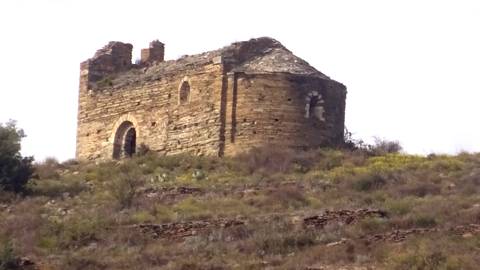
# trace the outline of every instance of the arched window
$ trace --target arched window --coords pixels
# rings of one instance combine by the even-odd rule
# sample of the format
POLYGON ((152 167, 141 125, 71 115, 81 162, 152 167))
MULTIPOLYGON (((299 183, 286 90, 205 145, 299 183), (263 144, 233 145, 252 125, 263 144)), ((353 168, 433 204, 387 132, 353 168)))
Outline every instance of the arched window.
POLYGON ((309 106, 309 110, 308 113, 309 117, 315 116, 316 115, 315 110, 316 112, 316 107, 318 104, 318 96, 313 96, 310 100, 309 106))
POLYGON ((306 98, 305 113, 305 118, 311 118, 316 119, 322 121, 324 121, 324 110, 322 97, 317 91, 313 91, 309 93, 308 94, 306 98))
POLYGON ((183 104, 188 103, 188 102, 190 98, 190 83, 189 85, 188 81, 185 80, 183 81, 182 82, 179 91, 179 104, 183 104))
POLYGON ((118 159, 124 157, 131 157, 136 151, 136 134, 137 134, 132 122, 126 121, 120 125, 116 131, 115 135, 113 153, 113 158, 118 159))

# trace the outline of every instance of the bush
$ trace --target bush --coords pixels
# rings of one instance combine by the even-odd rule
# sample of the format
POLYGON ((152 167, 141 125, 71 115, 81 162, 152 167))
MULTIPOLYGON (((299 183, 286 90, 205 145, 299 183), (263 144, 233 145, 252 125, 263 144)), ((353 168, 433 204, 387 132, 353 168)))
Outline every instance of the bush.
POLYGON ((374 144, 370 144, 366 143, 362 140, 353 138, 353 134, 346 129, 345 128, 344 137, 344 141, 343 148, 352 151, 358 151, 367 153, 368 155, 377 156, 385 155, 391 153, 399 153, 402 149, 401 144, 397 141, 391 141, 377 137, 374 137, 374 144))
POLYGON ((365 220, 360 221, 359 225, 361 229, 364 234, 372 234, 376 232, 383 231, 386 229, 388 224, 386 219, 384 219, 376 217, 370 217, 368 218, 363 219, 365 220))
POLYGON ((60 176, 57 170, 61 167, 57 159, 52 157, 47 157, 43 162, 37 163, 36 163, 34 167, 36 176, 40 179, 59 179, 60 176))
POLYGON ((414 206, 415 202, 412 198, 408 197, 404 197, 404 198, 396 200, 394 199, 387 200, 384 205, 388 213, 392 213, 393 215, 397 215, 401 216, 407 214, 411 211, 414 206))
POLYGON ((13 246, 11 242, 7 241, 1 246, 0 247, 0 270, 4 270, 17 269, 18 266, 16 257, 14 251, 13 246))
POLYGON ((4 125, 0 123, 0 189, 3 189, 7 191, 12 191, 17 193, 25 190, 25 186, 29 180, 33 172, 32 164, 33 160, 33 157, 22 157, 20 153, 21 146, 20 143, 22 138, 25 137, 23 130, 17 128, 15 121, 11 121, 4 125))
POLYGON ((468 264, 468 262, 461 262, 457 260, 452 256, 448 255, 442 251, 429 251, 424 248, 422 249, 417 248, 413 250, 406 253, 395 254, 395 257, 391 259, 388 269, 403 270, 408 270, 412 269, 417 270, 443 270, 466 269, 472 269, 468 264))
POLYGON ((402 149, 402 148, 401 144, 397 141, 390 141, 376 137, 374 139, 374 143, 373 145, 369 145, 368 147, 369 152, 373 155, 384 155, 392 153, 399 153, 402 149))
POLYGON ((441 193, 441 189, 440 186, 427 182, 415 182, 417 183, 412 183, 404 187, 399 188, 400 193, 404 196, 412 195, 415 196, 420 197, 424 197, 428 195, 437 195, 441 193))
POLYGON ((72 176, 72 177, 66 179, 58 180, 52 180, 48 179, 40 180, 34 180, 29 186, 31 194, 43 196, 54 197, 61 197, 65 195, 74 196, 84 191, 88 190, 88 187, 84 180, 79 177, 72 176))
POLYGON ((413 218, 413 223, 414 221, 415 226, 423 228, 431 228, 436 226, 437 224, 435 217, 427 215, 421 215, 413 218))
POLYGON ((136 152, 136 155, 139 156, 144 156, 148 154, 151 150, 150 149, 146 144, 142 143, 138 148, 136 152))
POLYGON ((259 255, 274 254, 286 254, 300 250, 307 247, 315 245, 317 242, 317 237, 315 233, 311 231, 295 231, 291 224, 283 221, 276 220, 267 226, 262 226, 256 229, 252 237, 255 246, 255 250, 259 255))
MULTIPOLYGON (((437 270, 446 263, 446 258, 443 254, 438 252, 435 252, 430 254, 409 254, 398 258, 398 261, 394 265, 394 269, 402 270, 413 269, 437 270)), ((441 268, 445 269, 444 267, 441 268)))
POLYGON ((286 172, 291 166, 293 162, 293 157, 294 153, 289 149, 287 149, 272 145, 262 147, 254 147, 248 152, 238 156, 238 160, 243 163, 249 174, 258 171, 266 173, 286 172))
POLYGON ((283 209, 290 208, 295 209, 307 206, 309 202, 302 191, 298 189, 290 187, 282 187, 272 191, 267 200, 266 203, 271 206, 276 204, 280 204, 283 209))
POLYGON ((362 191, 369 191, 379 189, 383 187, 387 182, 383 176, 381 174, 377 173, 369 173, 371 174, 366 174, 362 175, 353 183, 353 187, 355 190, 362 191))
POLYGON ((121 208, 125 208, 130 207, 133 201, 137 194, 137 191, 143 182, 143 177, 137 168, 126 164, 122 164, 119 168, 119 173, 112 179, 107 183, 111 195, 118 203, 121 208))

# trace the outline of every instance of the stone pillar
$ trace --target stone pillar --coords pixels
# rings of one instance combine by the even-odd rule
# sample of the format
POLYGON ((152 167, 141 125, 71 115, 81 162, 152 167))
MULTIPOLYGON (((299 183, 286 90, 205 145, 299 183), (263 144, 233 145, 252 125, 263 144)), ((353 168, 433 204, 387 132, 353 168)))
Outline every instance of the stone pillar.
POLYGON ((164 44, 157 40, 154 40, 156 41, 152 41, 149 45, 149 48, 143 49, 141 51, 141 63, 144 64, 156 62, 163 62, 164 60, 164 44))

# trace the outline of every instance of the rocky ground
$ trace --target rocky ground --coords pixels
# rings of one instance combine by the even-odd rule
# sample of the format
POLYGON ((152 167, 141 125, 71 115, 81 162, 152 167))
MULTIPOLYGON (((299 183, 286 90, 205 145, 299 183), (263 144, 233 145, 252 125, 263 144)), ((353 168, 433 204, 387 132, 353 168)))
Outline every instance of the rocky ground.
POLYGON ((480 156, 476 154, 422 157, 395 153, 374 153, 366 151, 326 150, 297 152, 270 149, 258 149, 245 156, 224 159, 186 156, 159 157, 152 153, 123 161, 98 164, 70 161, 60 164, 52 159, 37 165, 37 178, 30 183, 28 194, 21 196, 0 192, 0 269, 312 269, 477 269, 480 259, 480 156))

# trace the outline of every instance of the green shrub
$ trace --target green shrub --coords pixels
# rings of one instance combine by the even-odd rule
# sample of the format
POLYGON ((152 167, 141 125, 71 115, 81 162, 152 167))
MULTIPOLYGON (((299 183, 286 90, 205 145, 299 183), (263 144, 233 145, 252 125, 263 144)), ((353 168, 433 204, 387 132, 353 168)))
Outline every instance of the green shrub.
POLYGON ((89 244, 98 240, 98 236, 107 226, 107 216, 103 216, 99 213, 92 213, 87 211, 87 212, 78 213, 74 216, 64 219, 54 218, 52 217, 46 225, 42 229, 41 236, 39 240, 39 246, 52 251, 56 251, 67 248, 78 248, 89 244))
POLYGON ((317 243, 316 236, 313 231, 295 231, 291 224, 281 221, 274 220, 271 224, 265 225, 255 229, 252 237, 255 247, 256 252, 260 255, 273 254, 286 254, 303 249, 304 248, 315 245, 317 243))
POLYGON ((398 188, 401 195, 406 196, 410 195, 420 197, 424 197, 428 195, 435 195, 440 194, 441 190, 441 187, 432 183, 428 182, 415 182, 417 183, 412 183, 407 185, 403 187, 398 188))
POLYGON ((374 143, 372 144, 365 143, 363 140, 353 138, 353 134, 346 129, 345 128, 344 137, 344 141, 343 148, 352 151, 363 152, 371 156, 380 156, 385 155, 391 153, 398 153, 403 149, 399 141, 391 141, 377 137, 374 137, 374 143))
POLYGON ((144 156, 150 153, 151 152, 150 148, 146 145, 147 144, 141 143, 137 150, 135 154, 138 156, 144 156))
POLYGON ((354 179, 353 186, 354 189, 358 191, 367 191, 376 190, 382 188, 387 182, 383 175, 374 172, 374 173, 360 175, 358 178, 354 179))
POLYGON ((259 147, 255 147, 250 150, 246 153, 237 156, 236 158, 246 169, 249 174, 253 173, 257 171, 264 173, 284 172, 288 171, 291 167, 293 160, 293 151, 287 148, 270 145, 269 146, 259 147))
POLYGON ((449 156, 436 156, 436 158, 432 160, 429 164, 428 169, 438 172, 442 171, 453 172, 462 170, 465 166, 464 162, 456 158, 449 156))
POLYGON ((100 182, 108 182, 112 180, 119 172, 118 166, 115 162, 111 161, 110 162, 106 162, 102 163, 99 165, 94 165, 86 166, 85 171, 86 171, 85 176, 85 180, 87 181, 100 182))
POLYGON ((344 165, 344 152, 337 150, 326 149, 324 150, 319 151, 319 157, 315 158, 315 168, 321 170, 331 170, 335 168, 340 167, 344 165))
POLYGON ((131 219, 132 222, 135 223, 151 223, 155 221, 155 216, 153 216, 150 212, 145 210, 141 210, 132 214, 131 219))
POLYGON ((241 215, 246 215, 250 214, 256 210, 248 205, 243 201, 235 198, 213 198, 206 200, 202 200, 189 197, 174 205, 172 209, 176 214, 179 219, 200 219, 216 217, 221 217, 241 215))
POLYGON ((102 270, 107 269, 105 264, 100 261, 99 260, 99 259, 94 256, 86 257, 73 256, 65 258, 63 262, 63 264, 67 267, 64 269, 77 270, 81 270, 85 269, 94 270, 102 270))
POLYGON ((156 221, 161 222, 170 222, 174 220, 176 216, 175 212, 169 207, 164 205, 158 204, 156 204, 151 210, 151 215, 153 215, 154 216, 156 221))
POLYGON ((197 200, 193 198, 188 198, 184 200, 183 200, 175 205, 172 209, 177 213, 179 217, 183 219, 200 218, 210 218, 212 214, 210 209, 205 207, 205 202, 197 200))
POLYGON ((283 188, 279 188, 274 190, 269 194, 269 198, 266 203, 270 205, 280 204, 281 208, 291 208, 295 209, 309 205, 309 200, 305 196, 303 191, 292 187, 293 188, 287 187, 283 188))
POLYGON ((365 234, 369 234, 374 233, 385 230, 387 227, 388 223, 386 219, 385 219, 373 217, 369 218, 366 218, 362 220, 359 224, 360 228, 361 228, 363 233, 365 234))
POLYGON ((17 260, 12 243, 10 241, 6 241, 6 242, 1 244, 0 247, 0 270, 9 270, 18 269, 18 264, 17 260))
POLYGON ((60 197, 65 195, 74 196, 84 191, 88 190, 88 187, 83 179, 79 177, 75 176, 70 177, 61 179, 62 180, 48 180, 50 179, 38 180, 32 181, 29 185, 32 194, 35 195, 53 197, 60 197))
POLYGON ((58 172, 60 165, 57 159, 53 157, 47 157, 43 162, 37 163, 34 165, 35 175, 40 179, 59 179, 60 175, 58 172))
POLYGON ((401 144, 397 141, 391 141, 387 140, 376 137, 374 139, 374 144, 369 146, 368 151, 373 155, 380 156, 393 153, 399 153, 402 149, 402 148, 401 144))
POLYGON ((418 215, 420 216, 415 216, 413 219, 414 224, 416 227, 427 228, 435 227, 437 224, 435 217, 427 215, 418 215))
POLYGON ((5 124, 0 124, 0 189, 7 190, 5 191, 21 192, 25 191, 25 187, 30 178, 33 173, 33 166, 32 168, 33 157, 23 157, 20 153, 21 147, 20 143, 21 139, 25 137, 23 130, 17 128, 15 121, 11 121, 5 124))
POLYGON ((440 270, 477 269, 477 265, 472 264, 469 258, 460 259, 442 250, 438 250, 438 248, 430 247, 416 247, 406 252, 395 252, 388 262, 388 269, 401 270, 440 270))
POLYGON ((123 164, 119 166, 117 174, 114 174, 113 178, 109 180, 106 184, 111 195, 116 201, 121 208, 126 208, 131 206, 133 201, 137 194, 139 187, 143 184, 144 180, 143 175, 139 172, 138 168, 131 164, 123 164))
POLYGON ((395 262, 392 269, 401 270, 436 270, 445 269, 446 263, 446 259, 445 255, 440 252, 435 252, 427 254, 420 254, 410 253, 399 257, 395 262))
POLYGON ((410 197, 408 197, 401 199, 397 200, 391 199, 386 201, 383 206, 384 206, 387 212, 392 214, 401 216, 409 213, 412 209, 415 203, 414 199, 410 197))

